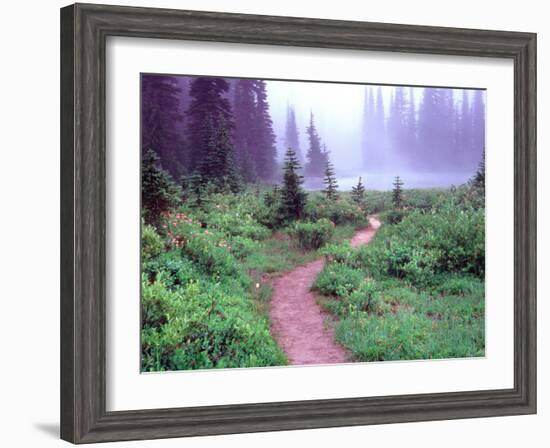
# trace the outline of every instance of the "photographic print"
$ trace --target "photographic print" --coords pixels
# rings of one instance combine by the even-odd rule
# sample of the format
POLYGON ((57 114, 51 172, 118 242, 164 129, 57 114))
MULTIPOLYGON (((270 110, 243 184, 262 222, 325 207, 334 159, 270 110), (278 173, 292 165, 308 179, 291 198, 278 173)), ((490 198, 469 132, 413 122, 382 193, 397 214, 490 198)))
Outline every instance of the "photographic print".
POLYGON ((485 90, 477 88, 362 84, 153 74, 141 74, 141 372, 207 369, 315 365, 361 362, 482 357, 485 352, 485 90))

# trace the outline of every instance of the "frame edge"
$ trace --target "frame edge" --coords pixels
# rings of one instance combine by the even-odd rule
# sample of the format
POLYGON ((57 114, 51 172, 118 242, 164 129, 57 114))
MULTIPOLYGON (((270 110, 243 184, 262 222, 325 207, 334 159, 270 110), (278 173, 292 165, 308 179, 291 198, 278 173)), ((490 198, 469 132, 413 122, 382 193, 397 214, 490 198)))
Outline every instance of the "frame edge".
MULTIPOLYGON (((379 416, 371 409, 378 399, 313 400, 308 406, 299 402, 271 403, 200 408, 105 412, 104 362, 101 358, 104 342, 102 317, 104 312, 104 274, 96 272, 105 267, 103 249, 86 245, 94 240, 99 247, 104 241, 104 122, 104 63, 105 35, 120 35, 182 39, 189 38, 185 32, 174 30, 179 17, 193 28, 193 21, 222 24, 224 19, 233 21, 220 34, 232 27, 239 29, 246 25, 247 18, 257 24, 265 20, 272 30, 248 43, 269 43, 269 34, 282 45, 298 44, 294 34, 298 27, 312 25, 302 46, 313 46, 315 30, 352 24, 356 33, 388 35, 401 29, 401 34, 416 35, 405 47, 384 48, 379 36, 373 36, 371 47, 386 51, 409 52, 432 27, 378 24, 295 18, 288 37, 275 31, 288 17, 277 17, 79 4, 61 8, 61 350, 61 438, 73 443, 83 443, 314 428, 536 413, 536 283, 536 166, 536 35, 532 33, 490 32, 476 31, 475 36, 460 47, 461 30, 451 28, 453 47, 449 54, 480 55, 493 52, 495 57, 515 57, 516 113, 515 125, 516 183, 515 190, 516 253, 522 264, 516 268, 515 329, 520 329, 521 338, 515 338, 515 388, 503 391, 465 392, 455 399, 453 394, 426 394, 411 401, 382 400, 377 409, 385 409, 379 416), (146 12, 162 18, 173 12, 179 13, 168 30, 155 31, 155 26, 128 28, 116 22, 132 15, 132 19, 146 12), (483 36, 496 39, 489 50, 482 48, 483 36), (439 404, 432 413, 425 409, 439 395, 439 404), (93 208, 85 218, 86 205, 93 208), (94 270, 87 280, 86 268, 94 270)), ((351 43, 349 35, 330 45, 331 34, 318 45, 325 48, 361 48, 364 43, 351 43)), ((445 42, 435 44, 434 40, 423 43, 422 52, 444 54, 445 42)), ((199 39, 216 41, 216 32, 208 26, 199 39)), ((220 37, 218 41, 247 41, 250 36, 220 37)), ((446 29, 432 28, 440 36, 446 29)))
POLYGON ((74 302, 74 157, 74 134, 75 102, 74 89, 75 71, 74 67, 75 57, 74 20, 75 5, 63 7, 60 11, 60 118, 60 169, 62 174, 60 180, 60 328, 60 343, 61 347, 60 366, 61 375, 60 382, 60 438, 70 442, 75 442, 75 416, 76 406, 74 394, 75 383, 74 378, 75 367, 74 322, 75 309, 74 302))

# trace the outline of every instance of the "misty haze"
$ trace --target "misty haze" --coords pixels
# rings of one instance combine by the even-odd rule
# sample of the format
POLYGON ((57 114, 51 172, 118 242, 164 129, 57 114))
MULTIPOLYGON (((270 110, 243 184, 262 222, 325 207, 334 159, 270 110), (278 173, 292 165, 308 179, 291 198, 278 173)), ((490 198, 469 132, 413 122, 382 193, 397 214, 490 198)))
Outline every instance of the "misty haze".
MULTIPOLYGON (((243 80, 226 78, 227 90, 220 93, 228 101, 234 112, 234 133, 237 158, 245 151, 238 144, 253 144, 254 136, 245 134, 258 132, 251 127, 250 118, 251 112, 246 110, 247 101, 251 104, 253 94, 247 91, 247 87, 259 82, 263 84, 267 112, 271 119, 276 153, 260 155, 280 163, 288 146, 292 146, 303 167, 308 163, 309 138, 307 129, 313 113, 314 125, 322 146, 330 154, 341 189, 349 190, 361 175, 369 189, 390 189, 394 176, 399 175, 408 187, 444 187, 463 184, 472 176, 482 158, 485 142, 485 90, 386 86, 309 82, 243 80)), ((170 139, 157 150, 162 160, 176 160, 179 170, 167 165, 170 171, 177 175, 185 173, 184 152, 191 152, 185 143, 185 123, 189 121, 190 85, 194 77, 175 77, 143 75, 145 100, 148 88, 154 89, 157 84, 172 85, 176 89, 171 93, 165 89, 169 108, 170 100, 177 105, 171 110, 155 112, 167 115, 164 126, 171 125, 173 129, 170 139)), ((257 180, 268 182, 278 180, 276 167, 268 176, 258 176, 257 180)), ((316 189, 319 183, 307 177, 323 177, 306 175, 305 187, 316 189)), ((147 147, 150 136, 145 127, 143 144, 147 147)), ((252 159, 256 156, 251 149, 252 159)))

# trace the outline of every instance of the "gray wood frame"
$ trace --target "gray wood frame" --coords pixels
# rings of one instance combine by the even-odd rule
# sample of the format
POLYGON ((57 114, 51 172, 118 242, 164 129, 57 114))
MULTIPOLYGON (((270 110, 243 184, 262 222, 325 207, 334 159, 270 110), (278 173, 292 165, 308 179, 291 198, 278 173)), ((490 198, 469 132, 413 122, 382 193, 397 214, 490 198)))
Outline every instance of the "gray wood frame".
POLYGON ((492 31, 204 12, 77 4, 61 9, 61 438, 76 443, 204 435, 479 417, 536 413, 536 35, 531 33, 492 31), (106 412, 105 401, 105 57, 106 36, 123 36, 299 46, 342 49, 371 50, 510 58, 514 61, 515 140, 514 213, 515 217, 514 326, 514 389, 345 399, 280 402, 273 403, 106 412))

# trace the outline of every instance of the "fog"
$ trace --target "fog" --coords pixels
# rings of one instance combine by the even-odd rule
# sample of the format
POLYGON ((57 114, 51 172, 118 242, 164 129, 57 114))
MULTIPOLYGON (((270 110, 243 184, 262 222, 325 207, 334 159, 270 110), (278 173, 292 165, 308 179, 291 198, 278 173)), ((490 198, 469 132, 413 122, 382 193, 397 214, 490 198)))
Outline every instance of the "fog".
POLYGON ((195 172, 209 160, 210 144, 220 150, 225 147, 222 141, 214 144, 223 131, 230 135, 232 158, 239 174, 245 182, 273 183, 281 180, 281 163, 289 146, 295 151, 304 170, 306 189, 317 189, 323 186, 323 175, 328 159, 334 166, 340 189, 350 189, 360 176, 369 189, 391 189, 393 178, 399 175, 407 188, 422 187, 445 187, 462 184, 473 176, 484 156, 485 144, 485 90, 450 88, 368 85, 359 84, 157 75, 143 75, 142 80, 142 147, 155 150, 162 164, 175 178, 195 172), (306 130, 313 118, 310 136, 306 130))
MULTIPOLYGON (((285 151, 285 131, 288 107, 294 108, 299 135, 300 149, 304 158, 309 144, 306 131, 312 112, 319 136, 330 152, 330 158, 334 165, 340 189, 348 190, 357 183, 357 178, 362 175, 368 189, 390 189, 394 176, 398 175, 404 180, 406 188, 443 187, 462 184, 472 177, 483 155, 485 132, 485 91, 457 89, 427 89, 420 87, 366 86, 365 85, 309 82, 267 81, 267 90, 271 116, 277 141, 278 156, 281 160, 285 151), (480 93, 483 108, 476 107, 474 96, 476 92, 480 93)), ((306 186, 317 188, 317 183, 306 182, 306 186)))

